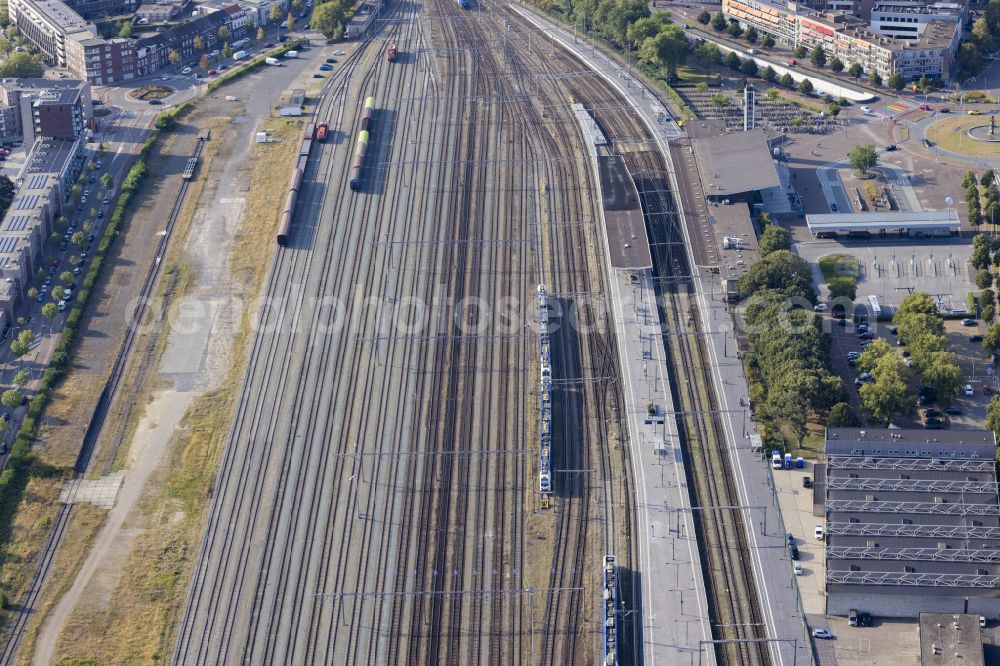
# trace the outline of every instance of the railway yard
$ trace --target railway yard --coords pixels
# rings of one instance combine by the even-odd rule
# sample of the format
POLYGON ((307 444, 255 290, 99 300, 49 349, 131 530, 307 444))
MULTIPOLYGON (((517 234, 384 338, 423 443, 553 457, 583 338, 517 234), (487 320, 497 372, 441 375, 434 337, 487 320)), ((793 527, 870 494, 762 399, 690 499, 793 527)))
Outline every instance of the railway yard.
POLYGON ((503 5, 483 3, 475 13, 441 0, 420 11, 404 4, 394 8, 385 28, 355 52, 324 88, 312 120, 327 122, 334 140, 322 141, 308 125, 283 216, 263 307, 176 645, 175 663, 429 663, 592 663, 606 653, 637 664, 647 652, 640 553, 647 546, 637 534, 634 479, 603 259, 603 226, 595 179, 569 105, 579 101, 589 110, 636 182, 653 248, 653 271, 674 412, 688 477, 693 513, 716 644, 684 646, 688 659, 737 664, 772 664, 741 511, 710 510, 741 505, 727 458, 682 224, 672 193, 671 166, 645 125, 613 86, 503 5), (601 603, 606 581, 612 581, 611 605, 601 603))
MULTIPOLYGON (((731 422, 745 413, 729 405, 714 337, 720 315, 704 296, 719 243, 693 214, 704 203, 689 141, 655 127, 621 85, 506 3, 435 0, 426 4, 388 3, 371 33, 345 55, 306 106, 292 171, 273 174, 282 203, 259 304, 246 315, 254 322, 231 425, 208 502, 206 526, 182 608, 175 608, 172 664, 476 664, 789 664, 811 652, 805 626, 772 595, 789 595, 787 581, 768 578, 749 496, 731 422), (618 164, 644 234, 614 227, 599 155, 618 164), (620 254, 644 257, 637 272, 614 264, 620 254)), ((201 140, 181 177, 185 187, 201 173, 201 140)))

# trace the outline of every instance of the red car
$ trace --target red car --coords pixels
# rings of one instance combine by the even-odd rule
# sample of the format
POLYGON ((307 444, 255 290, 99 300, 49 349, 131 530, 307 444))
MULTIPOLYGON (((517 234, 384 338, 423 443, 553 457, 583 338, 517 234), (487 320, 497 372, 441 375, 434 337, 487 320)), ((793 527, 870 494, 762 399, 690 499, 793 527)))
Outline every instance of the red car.
POLYGON ((925 104, 920 104, 918 108, 923 111, 929 111, 930 109, 929 105, 925 104))
POLYGON ((211 76, 217 74, 217 71, 213 69, 209 70, 208 70, 207 74, 211 76))
POLYGON ((797 65, 797 61, 794 59, 787 61, 787 65, 792 66, 793 66, 797 65))

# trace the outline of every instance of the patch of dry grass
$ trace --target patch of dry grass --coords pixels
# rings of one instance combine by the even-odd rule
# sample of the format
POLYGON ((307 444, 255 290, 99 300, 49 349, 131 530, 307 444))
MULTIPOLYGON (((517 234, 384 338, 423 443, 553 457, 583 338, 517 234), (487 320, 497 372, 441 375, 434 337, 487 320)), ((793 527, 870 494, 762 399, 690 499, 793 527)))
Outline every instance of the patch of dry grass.
MULTIPOLYGON (((142 506, 142 531, 135 538, 116 585, 106 602, 73 612, 61 635, 58 656, 94 659, 100 663, 156 663, 169 659, 195 559, 204 530, 211 489, 230 426, 236 396, 241 382, 251 331, 249 319, 245 317, 232 351, 234 361, 221 388, 194 401, 171 445, 171 459, 151 481, 142 506), (101 626, 102 632, 93 632, 93 626, 101 626)), ((301 122, 276 119, 266 124, 280 142, 253 146, 251 176, 242 231, 234 246, 231 262, 234 283, 245 285, 251 300, 258 296, 275 246, 274 235, 288 182, 272 177, 276 173, 288 173, 297 154, 301 122)), ((183 278, 176 287, 179 297, 189 282, 183 278)), ((176 231, 187 233, 188 222, 176 231)), ((172 263, 182 259, 168 255, 172 263)), ((211 171, 207 163, 202 173, 211 171)))
POLYGON ((977 116, 957 116, 940 120, 929 126, 926 131, 926 135, 929 140, 943 149, 948 151, 970 156, 995 157, 1000 157, 1000 143, 989 143, 975 140, 966 135, 969 128, 989 124, 989 116, 979 115, 977 116))

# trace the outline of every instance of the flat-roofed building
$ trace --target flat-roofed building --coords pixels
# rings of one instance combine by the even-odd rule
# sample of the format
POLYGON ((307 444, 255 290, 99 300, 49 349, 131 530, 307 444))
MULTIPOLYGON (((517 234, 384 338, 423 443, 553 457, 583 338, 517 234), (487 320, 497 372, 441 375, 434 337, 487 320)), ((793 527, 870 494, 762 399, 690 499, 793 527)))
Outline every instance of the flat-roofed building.
POLYGON ((745 131, 693 139, 692 144, 706 198, 711 201, 736 200, 751 202, 757 199, 757 191, 780 186, 777 171, 763 131, 759 130, 745 131))
POLYGON ((90 86, 85 81, 62 79, 1 79, 0 86, 0 108, 8 110, 9 124, 0 130, 0 134, 18 135, 26 146, 31 146, 37 138, 45 137, 56 138, 70 138, 82 136, 92 116, 90 86))
POLYGON ((960 23, 964 21, 966 4, 944 2, 929 4, 913 0, 879 0, 871 10, 870 25, 874 33, 907 41, 916 41, 924 32, 929 24, 935 21, 945 21, 960 23))
POLYGON ((826 433, 826 457, 822 472, 826 523, 826 597, 828 614, 846 615, 852 610, 884 617, 915 617, 924 612, 951 612, 980 614, 993 617, 1000 613, 1000 512, 995 465, 996 439, 991 431, 843 428, 829 428, 826 433))
POLYGON ((930 612, 919 614, 920 666, 984 666, 985 662, 981 629, 978 615, 959 613, 945 613, 930 612))
POLYGON ((806 222, 811 233, 818 238, 833 238, 839 235, 860 237, 875 236, 891 236, 924 237, 949 236, 958 233, 961 229, 961 223, 956 210, 946 211, 892 211, 849 213, 806 214, 806 222))

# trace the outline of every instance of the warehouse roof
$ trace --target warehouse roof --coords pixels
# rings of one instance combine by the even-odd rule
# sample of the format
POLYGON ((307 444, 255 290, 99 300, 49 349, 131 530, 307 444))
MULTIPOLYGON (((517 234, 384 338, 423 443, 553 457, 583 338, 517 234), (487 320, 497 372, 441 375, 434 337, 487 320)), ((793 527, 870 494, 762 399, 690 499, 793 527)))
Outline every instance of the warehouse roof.
POLYGON ((778 186, 780 182, 763 131, 754 130, 747 132, 737 132, 716 136, 694 139, 692 143, 706 196, 715 198, 735 195, 778 186))
POLYGON ((911 229, 916 230, 929 230, 946 229, 950 231, 959 231, 961 224, 955 209, 946 211, 878 212, 818 214, 806 215, 807 225, 812 233, 847 233, 853 231, 871 231, 911 229))
POLYGON ((849 586, 876 586, 907 594, 1000 596, 1000 506, 993 458, 997 444, 992 431, 899 429, 829 428, 826 434, 825 488, 827 587, 842 591, 849 586))

